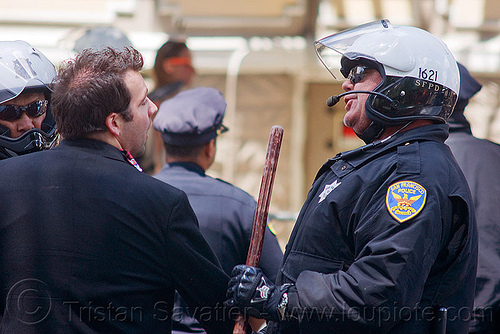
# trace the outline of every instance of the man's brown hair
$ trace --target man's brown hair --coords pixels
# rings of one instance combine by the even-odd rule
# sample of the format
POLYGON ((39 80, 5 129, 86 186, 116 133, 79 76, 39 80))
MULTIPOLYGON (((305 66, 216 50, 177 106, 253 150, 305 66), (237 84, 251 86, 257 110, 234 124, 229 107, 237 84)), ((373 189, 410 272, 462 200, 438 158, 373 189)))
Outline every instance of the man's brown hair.
POLYGON ((63 138, 70 139, 83 138, 94 132, 107 130, 105 123, 106 117, 113 112, 122 114, 123 118, 128 121, 132 119, 129 108, 131 97, 123 77, 128 70, 139 71, 143 68, 143 59, 141 54, 131 46, 121 50, 106 48, 102 50, 85 49, 73 60, 65 62, 59 71, 52 96, 52 111, 56 121, 59 132, 63 138))

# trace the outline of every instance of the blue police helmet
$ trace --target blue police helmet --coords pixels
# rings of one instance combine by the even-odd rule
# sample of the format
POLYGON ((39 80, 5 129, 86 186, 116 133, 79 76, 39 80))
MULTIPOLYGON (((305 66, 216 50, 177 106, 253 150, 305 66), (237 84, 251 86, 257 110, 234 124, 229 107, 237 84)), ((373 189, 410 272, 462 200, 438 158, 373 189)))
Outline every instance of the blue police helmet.
POLYGON ((225 113, 226 103, 221 92, 216 89, 207 87, 199 87, 192 89, 183 91, 162 103, 153 121, 153 125, 156 130, 160 131, 164 142, 171 145, 182 146, 191 146, 200 145, 208 142, 229 129, 222 124, 225 113))

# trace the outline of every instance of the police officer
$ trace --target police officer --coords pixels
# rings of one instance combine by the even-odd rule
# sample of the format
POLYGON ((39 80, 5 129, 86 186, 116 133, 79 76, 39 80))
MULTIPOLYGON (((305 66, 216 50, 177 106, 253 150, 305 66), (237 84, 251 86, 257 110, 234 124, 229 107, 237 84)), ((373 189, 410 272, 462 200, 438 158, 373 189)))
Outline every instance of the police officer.
POLYGON ((52 81, 56 74, 55 67, 40 51, 23 41, 0 41, 0 95, 0 159, 7 158, 50 148, 56 145, 58 137, 55 122, 52 115, 50 106, 51 86, 52 81))
POLYGON ((481 90, 481 84, 475 80, 463 65, 458 64, 460 73, 460 91, 458 101, 449 120, 450 128, 450 135, 446 142, 451 149, 467 180, 474 199, 478 227, 479 247, 478 269, 473 318, 470 333, 500 333, 500 292, 498 288, 500 281, 500 239, 498 218, 500 214, 500 207, 497 201, 500 194, 500 145, 485 139, 480 139, 473 136, 470 125, 464 114, 464 110, 471 98, 481 90))
POLYGON ((434 36, 420 29, 407 26, 393 26, 386 19, 350 29, 321 39, 315 43, 318 55, 326 66, 340 58, 341 72, 346 79, 341 87, 347 92, 329 99, 330 106, 344 96, 346 113, 343 122, 352 129, 368 144, 355 150, 341 153, 326 163, 319 171, 300 213, 287 245, 276 286, 258 268, 238 265, 233 271, 228 290, 227 305, 237 306, 248 314, 269 319, 268 333, 429 333, 445 324, 449 333, 466 333, 472 307, 477 255, 476 227, 471 197, 464 177, 444 142, 448 134, 448 127, 445 123, 455 104, 459 87, 459 77, 456 62, 445 45, 434 36), (445 312, 434 310, 448 308, 448 322, 443 321, 445 312))
MULTIPOLYGON (((186 192, 199 221, 201 231, 219 259, 224 270, 229 274, 235 265, 245 263, 249 247, 256 204, 255 199, 244 191, 228 183, 205 174, 206 170, 211 166, 215 158, 217 136, 229 130, 223 125, 226 103, 221 93, 213 88, 200 87, 184 91, 162 103, 153 123, 155 129, 161 132, 166 152, 166 164, 155 177, 186 192)), ((259 266, 269 279, 275 280, 282 257, 282 253, 275 235, 267 227, 259 266)), ((201 332, 201 328, 194 318, 190 317, 183 301, 177 298, 175 311, 183 310, 174 315, 174 332, 181 333, 201 332)))

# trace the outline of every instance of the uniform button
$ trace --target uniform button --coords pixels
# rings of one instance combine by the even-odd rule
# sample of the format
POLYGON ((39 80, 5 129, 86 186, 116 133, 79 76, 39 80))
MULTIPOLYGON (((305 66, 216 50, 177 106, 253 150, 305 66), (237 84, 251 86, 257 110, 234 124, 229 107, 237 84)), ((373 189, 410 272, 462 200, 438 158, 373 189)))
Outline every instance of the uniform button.
POLYGON ((343 171, 347 169, 347 166, 345 165, 343 165, 341 169, 343 171))

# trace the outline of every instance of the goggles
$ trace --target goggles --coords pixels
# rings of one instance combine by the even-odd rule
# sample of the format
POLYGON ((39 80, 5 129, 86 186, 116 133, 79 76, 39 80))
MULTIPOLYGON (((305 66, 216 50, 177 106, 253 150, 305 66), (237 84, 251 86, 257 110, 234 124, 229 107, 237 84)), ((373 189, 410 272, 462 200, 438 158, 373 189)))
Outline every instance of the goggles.
POLYGON ((362 81, 366 75, 366 71, 369 67, 365 66, 358 65, 358 66, 353 67, 350 71, 347 77, 348 80, 354 85, 362 81))
POLYGON ((6 105, 0 105, 0 120, 9 121, 14 121, 21 118, 24 112, 31 118, 35 118, 40 116, 47 112, 48 104, 48 100, 38 100, 40 101, 35 101, 24 106, 6 105))
POLYGON ((192 66, 192 62, 190 57, 172 57, 167 60, 168 65, 169 64, 174 65, 185 65, 193 67, 192 66))

